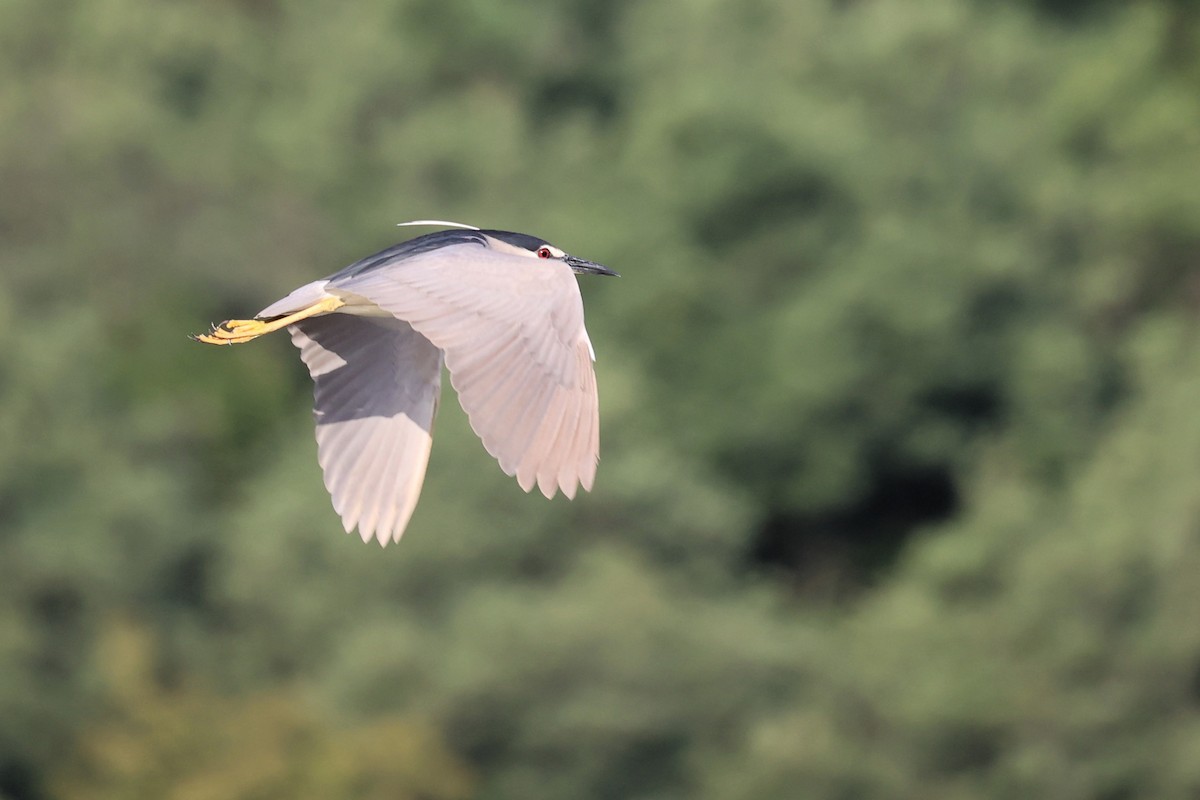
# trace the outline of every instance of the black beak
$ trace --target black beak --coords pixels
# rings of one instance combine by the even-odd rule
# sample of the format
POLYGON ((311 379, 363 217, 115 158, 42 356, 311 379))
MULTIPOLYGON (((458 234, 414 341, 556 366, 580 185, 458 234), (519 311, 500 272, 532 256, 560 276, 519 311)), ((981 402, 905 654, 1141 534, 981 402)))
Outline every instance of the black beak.
POLYGON ((598 263, 568 255, 563 258, 564 260, 576 274, 589 274, 619 277, 618 273, 598 263))

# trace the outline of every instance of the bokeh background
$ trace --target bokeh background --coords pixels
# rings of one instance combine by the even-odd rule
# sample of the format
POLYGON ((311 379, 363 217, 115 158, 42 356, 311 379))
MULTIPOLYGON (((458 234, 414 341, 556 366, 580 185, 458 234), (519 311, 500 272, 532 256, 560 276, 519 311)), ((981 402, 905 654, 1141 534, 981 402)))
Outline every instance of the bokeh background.
POLYGON ((734 800, 789 798, 1196 798, 1200 793, 1200 11, 1186 0, 919 0, 522 0, 3 0, 0 9, 0 791, 3 800, 301 798, 628 798, 734 800), (382 550, 341 533, 316 467, 308 378, 285 336, 218 351, 185 338, 409 235, 392 224, 428 216, 532 233, 621 271, 623 278, 581 280, 599 360, 604 454, 595 490, 571 503, 525 495, 488 458, 448 393, 422 501, 402 544, 382 550))

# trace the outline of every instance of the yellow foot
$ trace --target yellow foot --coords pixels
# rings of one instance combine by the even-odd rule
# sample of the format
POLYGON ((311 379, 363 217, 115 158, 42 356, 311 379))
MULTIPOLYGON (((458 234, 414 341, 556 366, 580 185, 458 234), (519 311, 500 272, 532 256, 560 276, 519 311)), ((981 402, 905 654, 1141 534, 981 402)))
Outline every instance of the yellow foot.
POLYGON ((278 330, 296 322, 310 317, 331 312, 344 305, 344 301, 337 297, 330 296, 294 313, 270 320, 228 320, 213 326, 209 333, 191 336, 193 340, 214 345, 226 345, 244 343, 265 334, 278 330))
POLYGON ((191 337, 197 341, 217 345, 223 345, 243 343, 269 332, 267 323, 259 320, 228 320, 212 327, 210 333, 197 335, 191 337))

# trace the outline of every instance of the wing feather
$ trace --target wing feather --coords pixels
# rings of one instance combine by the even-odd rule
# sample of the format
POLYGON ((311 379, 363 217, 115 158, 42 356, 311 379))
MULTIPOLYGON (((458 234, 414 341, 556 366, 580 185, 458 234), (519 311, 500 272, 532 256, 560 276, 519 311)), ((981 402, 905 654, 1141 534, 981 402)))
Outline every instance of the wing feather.
POLYGON ((563 393, 561 401, 564 405, 564 423, 559 432, 555 446, 556 452, 565 454, 553 463, 555 481, 568 497, 573 496, 577 482, 576 458, 572 457, 574 444, 577 440, 577 432, 583 421, 583 403, 578 392, 568 391, 563 393))
MULTIPOLYGON (((351 469, 347 471, 345 489, 348 493, 350 512, 356 522, 361 536, 365 543, 375 536, 375 523, 376 511, 379 504, 382 462, 393 448, 389 446, 379 437, 371 435, 359 447, 359 455, 351 469)), ((370 426, 362 425, 365 430, 370 430, 370 426)))
POLYGON ((348 533, 357 526, 364 541, 376 538, 382 544, 399 540, 414 509, 424 478, 432 440, 431 431, 440 392, 441 351, 407 323, 387 318, 369 318, 337 313, 306 319, 288 328, 314 381, 314 415, 317 425, 318 459, 335 508, 348 533))
POLYGON ((538 432, 542 427, 552 422, 548 417, 549 405, 558 385, 548 381, 538 381, 529 385, 525 400, 525 411, 513 428, 511 434, 511 448, 517 459, 514 470, 519 482, 527 492, 532 488, 530 473, 536 471, 536 462, 534 458, 534 447, 538 432))
POLYGON ((555 450, 563 424, 566 404, 562 401, 565 394, 562 388, 556 386, 550 398, 544 421, 526 455, 526 461, 517 475, 528 492, 535 481, 543 495, 552 497, 558 486, 557 468, 546 468, 544 461, 555 450))

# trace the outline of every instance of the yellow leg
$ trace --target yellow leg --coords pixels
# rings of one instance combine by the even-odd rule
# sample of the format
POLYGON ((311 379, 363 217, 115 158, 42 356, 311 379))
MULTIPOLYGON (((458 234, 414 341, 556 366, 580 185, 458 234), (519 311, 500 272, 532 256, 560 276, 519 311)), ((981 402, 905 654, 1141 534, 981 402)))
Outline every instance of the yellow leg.
POLYGON ((209 334, 191 336, 196 341, 216 345, 224 345, 244 343, 265 334, 278 330, 301 320, 317 315, 331 312, 345 305, 344 301, 336 297, 329 296, 305 308, 291 314, 270 320, 228 320, 213 326, 209 334))

